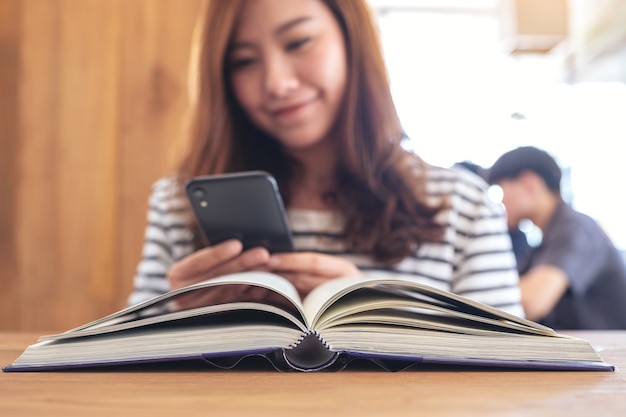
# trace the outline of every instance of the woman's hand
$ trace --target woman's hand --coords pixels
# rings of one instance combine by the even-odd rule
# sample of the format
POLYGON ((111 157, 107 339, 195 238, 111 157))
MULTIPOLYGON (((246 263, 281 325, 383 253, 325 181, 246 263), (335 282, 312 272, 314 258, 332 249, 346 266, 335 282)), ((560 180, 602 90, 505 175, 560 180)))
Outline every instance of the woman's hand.
POLYGON ((270 259, 267 265, 269 271, 280 275, 290 280, 297 289, 301 297, 304 297, 314 288, 326 281, 340 277, 355 276, 361 275, 361 271, 352 263, 336 256, 309 252, 301 252, 297 253, 287 253, 273 254, 270 259))
MULTIPOLYGON (((199 250, 172 265, 167 276, 171 289, 174 290, 212 278, 233 273, 256 270, 267 270, 267 265, 270 259, 270 253, 265 248, 254 248, 243 252, 241 241, 232 240, 199 250)), ((267 291, 261 288, 238 285, 228 285, 215 289, 211 288, 204 291, 198 291, 191 295, 180 297, 175 302, 173 309, 185 309, 232 301, 244 300, 249 301, 262 299, 267 295, 267 291)))

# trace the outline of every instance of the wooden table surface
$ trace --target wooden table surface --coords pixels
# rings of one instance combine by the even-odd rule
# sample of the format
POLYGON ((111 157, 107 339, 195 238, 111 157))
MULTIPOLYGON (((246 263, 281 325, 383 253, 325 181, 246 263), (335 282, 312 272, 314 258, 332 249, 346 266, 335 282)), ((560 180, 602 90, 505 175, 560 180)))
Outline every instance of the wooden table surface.
MULTIPOLYGON (((27 416, 169 416, 173 417, 242 415, 249 416, 299 416, 318 415, 393 416, 397 415, 452 416, 560 416, 577 417, 626 416, 626 346, 626 331, 603 332, 563 332, 590 340, 605 361, 618 366, 616 372, 561 372, 490 370, 459 368, 421 368, 395 373, 359 367, 335 373, 284 373, 258 368, 230 371, 187 368, 144 368, 122 371, 87 371, 32 373, 0 373, 0 417, 27 416)), ((39 334, 0 332, 0 365, 8 365, 30 344, 36 340, 39 334)))

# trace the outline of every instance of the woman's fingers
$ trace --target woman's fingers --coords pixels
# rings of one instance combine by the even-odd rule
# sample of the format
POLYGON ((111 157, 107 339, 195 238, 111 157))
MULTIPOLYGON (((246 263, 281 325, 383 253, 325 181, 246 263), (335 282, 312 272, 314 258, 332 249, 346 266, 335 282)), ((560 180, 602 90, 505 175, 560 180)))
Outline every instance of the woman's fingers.
POLYGON ((211 276, 218 276, 241 272, 261 269, 265 268, 270 259, 270 255, 267 249, 259 247, 248 250, 236 257, 215 267, 211 271, 211 276))
POLYGON ((176 289, 204 279, 214 269, 218 266, 234 258, 242 252, 242 245, 240 241, 234 240, 230 240, 217 245, 201 249, 195 252, 175 263, 169 271, 168 276, 172 289, 176 289))
POLYGON ((343 277, 361 275, 360 270, 352 263, 343 259, 330 255, 315 253, 303 253, 276 254, 271 256, 268 266, 270 271, 281 275, 288 279, 296 288, 301 297, 306 296, 311 290, 327 280, 343 277))
POLYGON ((335 256, 317 253, 302 252, 300 253, 284 253, 272 255, 268 263, 270 270, 280 272, 301 273, 312 276, 327 277, 337 278, 337 277, 358 275, 361 273, 356 266, 350 262, 335 256))
POLYGON ((217 245, 199 250, 181 260, 173 265, 168 274, 171 289, 176 289, 211 278, 223 275, 264 268, 270 258, 269 252, 264 248, 255 248, 242 252, 242 243, 236 240, 231 240, 217 245))
MULTIPOLYGON (((240 241, 229 241, 213 247, 203 249, 174 264, 168 276, 172 290, 214 277, 252 270, 273 272, 289 279, 302 297, 306 296, 311 290, 327 280, 348 276, 356 276, 361 274, 359 270, 353 263, 335 256, 309 252, 271 254, 264 248, 255 248, 243 252, 240 241)), ((209 289, 182 297, 176 301, 174 308, 183 309, 234 301, 266 301, 275 298, 264 289, 256 287, 226 286, 223 288, 209 289)))

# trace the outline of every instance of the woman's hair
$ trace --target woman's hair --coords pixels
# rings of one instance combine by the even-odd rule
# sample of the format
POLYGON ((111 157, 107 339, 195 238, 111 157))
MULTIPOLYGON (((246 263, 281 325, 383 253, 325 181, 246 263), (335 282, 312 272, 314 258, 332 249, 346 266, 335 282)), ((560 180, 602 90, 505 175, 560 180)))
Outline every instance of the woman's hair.
MULTIPOLYGON (((345 238, 348 249, 358 253, 373 255, 377 260, 391 264, 409 256, 423 241, 439 241, 443 234, 443 227, 435 221, 435 216, 444 207, 427 205, 425 194, 426 165, 414 155, 407 153, 401 146, 404 135, 391 95, 377 29, 365 0, 319 0, 328 6, 338 21, 345 39, 348 66, 347 85, 343 104, 336 120, 334 137, 341 137, 339 164, 336 172, 337 188, 330 198, 345 217, 345 238)), ((286 205, 290 202, 290 182, 298 173, 298 164, 284 153, 279 143, 252 124, 237 102, 231 90, 227 62, 229 44, 243 0, 209 0, 195 34, 191 68, 190 91, 192 102, 190 124, 190 142, 179 167, 180 180, 185 181, 194 176, 246 170, 265 170, 275 176, 286 205)))

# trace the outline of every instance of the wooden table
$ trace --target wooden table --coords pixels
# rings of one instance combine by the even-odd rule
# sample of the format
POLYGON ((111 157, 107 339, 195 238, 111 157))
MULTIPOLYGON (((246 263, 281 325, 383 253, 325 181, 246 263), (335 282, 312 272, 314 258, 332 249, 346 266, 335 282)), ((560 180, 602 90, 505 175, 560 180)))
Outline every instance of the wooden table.
MULTIPOLYGON (((626 416, 626 331, 608 332, 565 332, 591 341, 605 361, 618 366, 617 372, 557 372, 482 370, 458 368, 422 369, 393 373, 371 369, 350 369, 335 373, 280 373, 264 369, 227 371, 201 369, 136 369, 129 371, 93 371, 42 373, 0 373, 0 417, 29 416, 168 416, 172 417, 241 415, 248 416, 342 416, 346 415, 371 416, 419 415, 428 416, 560 416, 577 417, 626 416)), ((37 333, 0 333, 0 365, 10 364, 27 345, 36 341, 37 333)))

